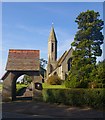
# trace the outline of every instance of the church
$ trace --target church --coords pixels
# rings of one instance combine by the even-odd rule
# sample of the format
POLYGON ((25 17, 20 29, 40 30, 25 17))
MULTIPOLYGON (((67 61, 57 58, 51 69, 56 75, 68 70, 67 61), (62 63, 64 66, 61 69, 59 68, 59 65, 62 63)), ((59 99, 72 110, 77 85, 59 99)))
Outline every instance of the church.
POLYGON ((71 67, 72 56, 73 48, 71 48, 63 53, 59 59, 57 59, 57 40, 56 35, 54 29, 54 28, 52 25, 48 41, 48 57, 47 72, 46 70, 47 74, 47 78, 52 75, 58 74, 57 75, 63 80, 65 80, 71 67))

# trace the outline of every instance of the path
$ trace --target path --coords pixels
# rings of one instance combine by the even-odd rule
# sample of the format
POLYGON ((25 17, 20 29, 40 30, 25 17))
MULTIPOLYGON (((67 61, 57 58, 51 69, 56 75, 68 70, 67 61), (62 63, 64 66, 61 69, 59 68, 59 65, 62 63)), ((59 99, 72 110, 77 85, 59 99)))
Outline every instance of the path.
POLYGON ((26 88, 24 88, 19 91, 16 97, 17 100, 32 100, 32 90, 29 90, 28 87, 26 88))

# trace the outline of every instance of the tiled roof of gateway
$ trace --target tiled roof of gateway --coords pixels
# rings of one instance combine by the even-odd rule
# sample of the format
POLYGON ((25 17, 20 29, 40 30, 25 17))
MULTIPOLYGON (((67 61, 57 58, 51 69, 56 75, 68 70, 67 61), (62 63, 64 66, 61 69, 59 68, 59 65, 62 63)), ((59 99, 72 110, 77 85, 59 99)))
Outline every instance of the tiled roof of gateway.
POLYGON ((7 65, 6 66, 6 70, 11 71, 11 70, 14 71, 14 70, 19 71, 25 71, 32 70, 30 71, 39 70, 40 66, 39 59, 39 55, 40 53, 39 52, 41 51, 37 50, 22 50, 10 49, 9 51, 7 65))

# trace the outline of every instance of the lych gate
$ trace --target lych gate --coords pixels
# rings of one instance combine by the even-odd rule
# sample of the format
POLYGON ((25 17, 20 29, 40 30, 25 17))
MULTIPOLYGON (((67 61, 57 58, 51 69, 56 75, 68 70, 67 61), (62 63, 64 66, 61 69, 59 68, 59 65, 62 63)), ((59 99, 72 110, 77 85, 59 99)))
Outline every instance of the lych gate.
POLYGON ((32 77, 33 89, 32 88, 33 92, 33 96, 31 97, 34 97, 35 93, 35 85, 33 85, 37 82, 42 83, 42 80, 40 76, 40 68, 39 53, 40 55, 39 50, 17 50, 11 49, 10 51, 9 49, 8 62, 7 60, 6 71, 7 71, 3 77, 2 76, 3 81, 3 85, 2 98, 4 101, 7 100, 14 100, 16 97, 16 82, 17 78, 24 74, 26 74, 32 77))

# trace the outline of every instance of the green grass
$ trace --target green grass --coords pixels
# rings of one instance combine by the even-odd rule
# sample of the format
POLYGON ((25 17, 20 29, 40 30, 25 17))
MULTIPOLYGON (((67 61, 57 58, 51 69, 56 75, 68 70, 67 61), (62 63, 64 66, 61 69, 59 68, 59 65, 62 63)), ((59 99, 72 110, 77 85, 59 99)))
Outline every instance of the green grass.
POLYGON ((2 84, 0 82, 0 91, 2 91, 2 84))
MULTIPOLYGON (((43 88, 56 88, 54 89, 58 88, 62 88, 61 89, 65 88, 65 85, 50 85, 46 83, 41 84, 43 85, 43 88)), ((23 84, 16 84, 16 88, 17 90, 15 91, 20 91, 18 90, 24 87, 27 87, 27 85, 23 84)), ((0 91, 2 91, 2 84, 0 84, 0 91)))
MULTIPOLYGON (((15 91, 17 91, 22 88, 25 87, 27 87, 27 85, 23 84, 16 84, 16 86, 17 90, 15 91)), ((2 91, 2 86, 3 86, 0 82, 0 91, 2 91)))
POLYGON ((58 88, 63 89, 65 88, 65 85, 50 85, 46 83, 44 83, 42 84, 43 88, 56 88, 54 89, 58 88))
POLYGON ((16 84, 16 91, 18 91, 24 87, 27 87, 27 85, 23 84, 16 84))

